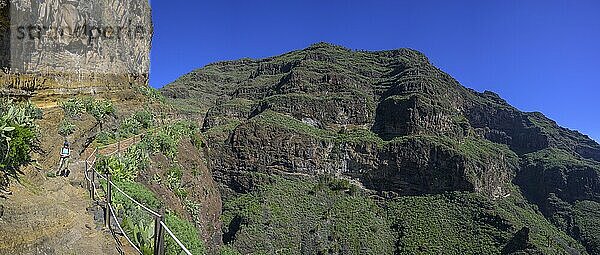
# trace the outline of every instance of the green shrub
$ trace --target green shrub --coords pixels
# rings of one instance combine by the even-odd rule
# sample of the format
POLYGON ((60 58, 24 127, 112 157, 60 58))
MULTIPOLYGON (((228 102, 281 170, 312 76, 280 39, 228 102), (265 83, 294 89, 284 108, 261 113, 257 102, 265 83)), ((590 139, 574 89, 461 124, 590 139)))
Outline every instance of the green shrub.
POLYGON ((142 110, 135 113, 134 112, 133 118, 140 124, 142 128, 146 129, 151 128, 154 124, 154 116, 151 112, 146 110, 142 110))
POLYGON ((137 89, 145 96, 148 97, 151 102, 155 102, 162 103, 166 102, 166 99, 158 90, 148 86, 142 86, 137 89))
POLYGON ((150 159, 147 151, 138 145, 132 145, 127 151, 121 155, 101 156, 100 155, 96 163, 96 169, 101 173, 106 173, 107 171, 111 173, 113 179, 118 181, 133 182, 140 171, 146 170, 150 164, 150 159))
POLYGON ((72 119, 77 118, 78 118, 85 112, 86 108, 83 101, 79 99, 75 98, 72 98, 65 101, 60 102, 59 105, 63 110, 66 116, 72 119))
POLYGON ((337 191, 342 191, 347 193, 353 196, 358 190, 358 186, 351 184, 349 180, 337 178, 331 175, 319 175, 317 184, 316 184, 313 189, 314 192, 321 192, 326 190, 337 191))
POLYGON ((39 114, 39 110, 29 102, 24 103, 14 102, 9 99, 0 99, 0 189, 7 186, 10 178, 17 178, 21 167, 31 163, 31 153, 37 146, 38 128, 35 122, 36 119, 41 118, 41 114, 39 114))
POLYGON ((147 150, 138 144, 132 146, 128 148, 124 155, 122 160, 124 161, 128 168, 132 169, 132 171, 139 172, 148 169, 150 162, 150 158, 147 150))
MULTIPOLYGON (((200 238, 200 234, 197 228, 193 224, 178 217, 177 215, 170 213, 166 215, 165 223, 174 234, 182 243, 193 254, 205 254, 205 248, 203 243, 200 238)), ((181 249, 173 239, 167 234, 165 237, 166 254, 181 254, 181 249)))
POLYGON ((29 116, 30 118, 38 120, 43 118, 43 111, 32 103, 28 101, 28 102, 22 104, 22 108, 23 107, 25 111, 25 115, 29 116))
POLYGON ((195 134, 191 135, 191 142, 194 146, 195 147, 199 150, 200 150, 205 146, 201 136, 200 133, 201 132, 196 132, 195 134))
POLYGON ((108 145, 114 142, 115 140, 115 139, 111 133, 106 131, 100 131, 96 136, 95 140, 101 145, 108 145))
POLYGON ((27 165, 31 162, 31 153, 35 143, 36 135, 31 129, 17 125, 10 127, 5 127, 2 129, 4 138, 1 154, 0 168, 5 175, 5 177, 12 177, 17 178, 17 174, 20 170, 20 167, 27 165))
POLYGON ((119 138, 125 138, 140 134, 141 131, 143 127, 135 118, 125 118, 121 123, 117 131, 119 138))
POLYGON ((143 129, 148 129, 154 125, 154 116, 148 111, 144 110, 142 111, 138 111, 128 118, 124 119, 121 123, 117 131, 119 137, 124 138, 130 137, 134 135, 137 135, 141 133, 143 129))
POLYGON ((160 130, 154 134, 145 137, 145 141, 147 144, 149 149, 154 153, 160 152, 169 158, 174 158, 177 152, 177 148, 178 144, 176 140, 165 131, 164 130, 160 130))
POLYGON ((145 136, 142 141, 143 146, 148 149, 150 153, 157 153, 159 152, 171 159, 175 158, 180 141, 184 137, 191 137, 198 133, 199 127, 192 122, 182 121, 174 124, 163 127, 153 131, 145 136))
POLYGON ((58 131, 58 132, 61 136, 66 137, 71 135, 75 132, 76 128, 75 124, 74 124, 70 121, 68 119, 64 119, 60 124, 58 131))
POLYGON ((181 168, 182 167, 176 166, 174 167, 169 168, 166 174, 166 180, 170 189, 182 200, 186 198, 187 196, 187 192, 183 186, 182 185, 182 180, 183 172, 181 168))
POLYGON ((116 156, 99 156, 95 166, 97 171, 104 174, 108 172, 110 173, 113 180, 120 181, 129 182, 133 182, 136 177, 138 172, 136 168, 135 168, 130 165, 126 165, 121 159, 116 156))
POLYGON ((185 208, 192 217, 194 223, 198 225, 202 224, 201 211, 201 205, 197 203, 186 198, 187 199, 183 199, 183 204, 185 208))
MULTIPOLYGON (((162 203, 156 196, 152 191, 142 184, 135 182, 124 181, 114 180, 115 185, 119 186, 122 190, 134 199, 151 209, 157 211, 162 207, 162 203)), ((128 199, 117 192, 113 192, 113 201, 122 203, 130 200, 128 199)))
POLYGON ((97 100, 91 97, 88 97, 83 100, 83 104, 86 110, 86 112, 93 116, 99 125, 101 130, 105 121, 107 117, 115 114, 116 110, 110 100, 97 100))
POLYGON ((228 245, 223 245, 225 246, 222 246, 219 252, 219 255, 241 255, 241 253, 239 252, 234 248, 228 245))

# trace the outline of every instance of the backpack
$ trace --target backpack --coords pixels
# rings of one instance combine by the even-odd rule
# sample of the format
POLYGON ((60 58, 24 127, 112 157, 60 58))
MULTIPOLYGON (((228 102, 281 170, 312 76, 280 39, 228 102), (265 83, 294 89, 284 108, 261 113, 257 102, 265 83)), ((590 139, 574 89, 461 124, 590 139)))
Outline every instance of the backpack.
POLYGON ((61 150, 61 156, 66 156, 64 157, 69 156, 70 156, 70 150, 68 148, 64 148, 64 146, 61 150))

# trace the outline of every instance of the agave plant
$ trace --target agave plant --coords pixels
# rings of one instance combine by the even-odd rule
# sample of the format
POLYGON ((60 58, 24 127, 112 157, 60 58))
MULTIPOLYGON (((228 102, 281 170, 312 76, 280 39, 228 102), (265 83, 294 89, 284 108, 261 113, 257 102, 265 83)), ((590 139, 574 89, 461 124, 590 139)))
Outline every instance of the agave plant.
POLYGON ((6 148, 5 156, 9 154, 10 148, 11 137, 9 134, 15 130, 15 126, 18 126, 26 128, 35 129, 36 127, 35 123, 35 119, 32 115, 33 113, 37 113, 38 109, 29 102, 25 104, 14 103, 12 99, 2 99, 1 101, 2 107, 0 107, 0 140, 5 144, 6 148))
POLYGON ((20 105, 11 104, 6 111, 7 112, 2 113, 2 118, 5 123, 18 125, 22 127, 34 127, 35 119, 27 113, 27 109, 20 105))
POLYGON ((115 156, 100 156, 95 164, 97 171, 104 174, 109 173, 112 175, 113 180, 119 181, 123 181, 132 182, 135 178, 137 174, 137 170, 129 166, 124 160, 119 157, 115 156))
POLYGON ((0 138, 2 141, 4 146, 0 147, 3 149, 6 148, 6 152, 4 154, 4 158, 2 159, 6 159, 8 157, 8 153, 10 150, 10 144, 11 138, 8 134, 16 129, 14 128, 16 127, 6 126, 8 125, 4 122, 3 121, 1 125, 0 123, 0 138))
POLYGON ((144 255, 149 255, 153 254, 154 246, 153 238, 154 236, 154 228, 152 224, 145 224, 143 220, 137 223, 137 224, 132 221, 128 220, 123 220, 129 230, 131 231, 133 240, 132 240, 140 249, 144 255))
POLYGON ((30 153, 35 146, 37 134, 37 127, 35 123, 36 118, 41 117, 41 113, 30 103, 16 103, 9 99, 0 99, 0 180, 0 186, 6 186, 8 176, 16 178, 20 167, 31 162, 31 158, 30 153))

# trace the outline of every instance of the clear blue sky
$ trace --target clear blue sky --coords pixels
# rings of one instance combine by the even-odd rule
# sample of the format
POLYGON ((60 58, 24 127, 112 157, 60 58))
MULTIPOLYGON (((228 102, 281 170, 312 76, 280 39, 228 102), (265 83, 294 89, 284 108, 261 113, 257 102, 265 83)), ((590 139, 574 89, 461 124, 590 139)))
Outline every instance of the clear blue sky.
POLYGON ((493 1, 403 1, 399 0, 377 1, 325 1, 321 0, 271 1, 214 1, 152 0, 155 30, 151 62, 151 86, 161 87, 188 72, 212 62, 244 58, 262 58, 306 47, 315 42, 326 41, 354 49, 378 50, 408 47, 423 51, 434 64, 450 74, 466 86, 480 91, 487 90, 495 91, 516 107, 525 111, 540 111, 564 126, 581 131, 600 142, 600 0, 538 1, 505 0, 493 1))

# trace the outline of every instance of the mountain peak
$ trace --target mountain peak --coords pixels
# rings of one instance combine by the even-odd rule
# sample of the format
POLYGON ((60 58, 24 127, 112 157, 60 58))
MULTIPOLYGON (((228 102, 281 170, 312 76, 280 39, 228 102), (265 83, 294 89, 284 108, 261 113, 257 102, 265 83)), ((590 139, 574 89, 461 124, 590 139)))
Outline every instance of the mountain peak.
MULTIPOLYGON (((481 93, 466 88, 449 75, 432 65, 423 53, 407 48, 379 51, 356 51, 321 41, 304 49, 260 60, 231 62, 199 69, 162 88, 163 94, 189 106, 194 105, 206 113, 203 119, 203 129, 218 158, 212 162, 218 175, 234 193, 254 192, 256 186, 271 185, 260 174, 277 173, 313 177, 327 174, 351 180, 369 192, 400 199, 457 192, 475 193, 488 201, 505 201, 525 197, 551 219, 569 208, 579 205, 578 201, 600 201, 600 145, 580 133, 561 127, 541 114, 522 112, 509 104, 497 94, 489 91, 481 93)), ((519 247, 534 247, 528 240, 530 235, 539 235, 530 239, 540 239, 539 233, 524 231, 515 237, 519 247)), ((568 217, 575 217, 569 210, 568 217)))

